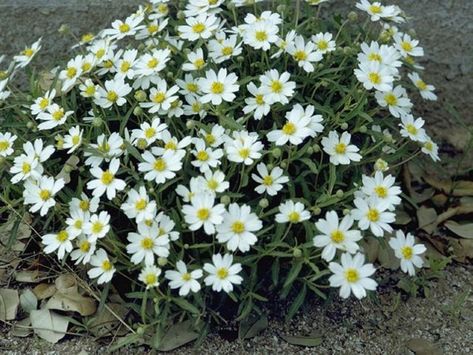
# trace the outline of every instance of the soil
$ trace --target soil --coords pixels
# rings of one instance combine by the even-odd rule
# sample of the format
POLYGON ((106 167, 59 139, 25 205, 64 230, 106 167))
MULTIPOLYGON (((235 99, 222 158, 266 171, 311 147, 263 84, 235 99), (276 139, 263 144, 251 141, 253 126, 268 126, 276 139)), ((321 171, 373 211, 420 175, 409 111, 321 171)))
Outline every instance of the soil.
MULTIPOLYGON (((392 283, 399 275, 381 274, 382 282, 377 294, 361 301, 353 300, 344 301, 334 295, 330 303, 324 303, 317 299, 311 300, 291 322, 287 323, 279 316, 285 312, 273 312, 269 314, 269 327, 257 336, 248 340, 227 340, 217 333, 210 335, 197 350, 189 345, 177 350, 171 354, 275 354, 279 353, 336 354, 466 354, 473 353, 473 265, 454 264, 446 268, 443 279, 431 281, 429 296, 409 297, 392 283), (302 347, 289 344, 282 339, 280 335, 301 335, 321 338, 321 344, 315 347, 302 347)), ((87 337, 76 337, 66 338, 57 344, 52 345, 36 337, 18 338, 12 336, 6 327, 0 329, 5 336, 0 341, 0 353, 5 354, 102 354, 108 351, 108 345, 100 344, 87 337)), ((127 348, 118 352, 123 354, 146 353, 150 351, 144 348, 127 348)))

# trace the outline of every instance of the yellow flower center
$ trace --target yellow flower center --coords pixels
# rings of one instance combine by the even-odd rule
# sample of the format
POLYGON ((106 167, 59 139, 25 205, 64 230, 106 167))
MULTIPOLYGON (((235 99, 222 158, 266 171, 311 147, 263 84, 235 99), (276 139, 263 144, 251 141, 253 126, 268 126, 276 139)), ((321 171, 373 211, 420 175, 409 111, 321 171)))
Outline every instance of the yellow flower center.
POLYGON ((382 7, 378 5, 372 5, 369 7, 369 11, 374 14, 378 14, 382 12, 382 7))
POLYGON ((347 147, 346 144, 342 143, 339 143, 335 145, 335 152, 338 154, 345 154, 346 152, 347 147))
POLYGON ((65 242, 66 241, 67 241, 69 236, 67 231, 63 230, 64 231, 61 231, 57 234, 56 239, 61 243, 65 242))
POLYGON ((85 240, 83 240, 80 245, 79 250, 80 248, 81 252, 86 253, 90 251, 90 249, 91 245, 89 241, 85 240))
POLYGON ((22 167, 22 172, 25 174, 27 174, 31 172, 31 165, 29 163, 25 162, 23 162, 22 167))
POLYGON ((257 105, 264 105, 265 101, 264 103, 264 95, 259 94, 255 96, 255 100, 257 105))
POLYGON ((434 146, 432 142, 428 141, 429 142, 424 143, 424 148, 429 151, 433 151, 434 146))
POLYGON ((292 212, 288 215, 289 222, 290 221, 292 223, 296 223, 300 221, 300 214, 298 212, 294 211, 292 212))
POLYGON ((114 103, 115 102, 117 101, 119 97, 117 93, 114 91, 109 91, 107 94, 107 100, 114 103))
POLYGON ((422 90, 422 91, 427 89, 427 85, 423 80, 419 80, 416 82, 416 86, 421 90, 422 90))
POLYGON ((83 35, 82 34, 81 41, 83 43, 87 43, 93 40, 94 39, 94 35, 92 33, 88 33, 83 35))
POLYGON ((104 48, 100 48, 100 50, 99 48, 95 54, 96 58, 100 59, 104 56, 106 52, 104 48))
POLYGON ((157 281, 157 279, 156 274, 152 273, 146 275, 145 280, 146 285, 154 285, 157 281))
POLYGON ((98 234, 103 230, 104 226, 100 221, 97 221, 93 222, 91 230, 93 234, 98 234))
POLYGON ((157 32, 158 32, 159 28, 160 27, 154 24, 152 24, 147 27, 147 29, 149 34, 153 34, 157 32))
POLYGON ((183 281, 187 281, 186 282, 191 280, 191 278, 192 278, 190 273, 186 272, 187 273, 182 274, 181 278, 183 281))
POLYGON ((397 105, 398 101, 397 97, 392 93, 387 93, 389 94, 386 94, 384 99, 389 106, 393 106, 397 105))
POLYGON ((120 69, 121 72, 126 72, 131 68, 131 64, 127 61, 123 61, 121 64, 120 69))
POLYGON ((210 179, 207 183, 208 188, 212 190, 216 190, 218 188, 219 184, 215 179, 210 179))
POLYGON ((287 122, 283 127, 282 130, 284 134, 289 135, 293 135, 296 131, 297 130, 295 125, 291 122, 287 122))
POLYGON ((49 105, 49 100, 47 98, 43 97, 39 102, 39 106, 41 110, 45 110, 49 105))
POLYGON ((360 278, 359 274, 357 270, 353 268, 350 268, 345 271, 345 279, 350 283, 356 283, 360 278))
POLYGON ((108 259, 107 259, 102 262, 102 269, 107 272, 111 270, 113 265, 112 264, 108 259))
POLYGON ((119 27, 119 31, 122 33, 128 33, 126 32, 130 31, 130 26, 126 23, 121 23, 119 27))
POLYGON ((210 145, 212 145, 216 140, 214 136, 210 133, 208 134, 206 134, 204 140, 205 138, 206 143, 210 145))
POLYGON ((250 155, 250 149, 248 148, 243 148, 239 150, 239 154, 242 158, 247 159, 250 155))
POLYGON ((74 227, 77 229, 81 229, 83 225, 83 221, 79 219, 74 222, 74 227))
POLYGON ((193 64, 194 64, 194 65, 197 69, 201 69, 205 64, 205 63, 204 59, 200 58, 199 58, 195 60, 193 64))
POLYGON ((374 190, 378 197, 382 198, 386 198, 388 194, 388 189, 384 186, 376 186, 374 190))
POLYGON ((64 112, 61 110, 59 110, 52 113, 52 118, 57 121, 60 121, 64 116, 64 112))
POLYGON ((371 72, 373 73, 369 73, 368 77, 371 83, 376 84, 380 84, 381 82, 381 76, 376 72, 371 72))
POLYGON ((49 190, 45 189, 44 189, 40 191, 39 196, 42 201, 47 201, 51 196, 51 192, 49 190))
POLYGON ((1 140, 0 143, 0 151, 6 151, 10 146, 10 142, 7 140, 1 140))
POLYGON ((272 92, 276 93, 280 93, 281 92, 283 88, 283 84, 279 81, 277 80, 273 80, 271 83, 271 88, 272 92))
POLYGON ((368 59, 371 61, 375 61, 380 62, 382 61, 382 58, 380 54, 378 53, 371 53, 368 55, 368 59))
POLYGON ((28 48, 22 51, 22 53, 23 55, 28 57, 32 57, 34 53, 34 50, 32 48, 28 48))
POLYGON ((166 94, 163 92, 159 92, 155 94, 153 98, 153 102, 160 104, 166 99, 166 94))
POLYGON ((159 158, 160 159, 155 160, 153 168, 157 171, 160 172, 164 171, 166 169, 167 165, 165 161, 163 159, 159 158))
POLYGON ((198 113, 201 109, 202 106, 201 105, 199 102, 194 102, 191 107, 192 107, 192 111, 195 113, 198 113))
POLYGON ((187 83, 186 87, 189 92, 196 93, 198 89, 198 85, 196 83, 190 82, 191 83, 187 83))
POLYGON ((159 60, 155 58, 153 58, 148 61, 147 66, 149 69, 153 69, 158 66, 159 62, 159 60))
POLYGON ((299 50, 295 52, 293 56, 296 61, 302 61, 306 60, 308 56, 306 52, 302 50, 299 50))
POLYGON ((76 135, 72 136, 72 141, 73 145, 78 145, 80 142, 80 136, 76 135))
POLYGON ((268 176, 263 177, 263 185, 267 186, 271 186, 273 183, 273 179, 270 175, 266 175, 268 176))
POLYGON ((222 94, 224 91, 224 84, 220 82, 213 82, 211 86, 211 92, 214 94, 222 94))
POLYGON ((67 67, 66 76, 70 79, 71 79, 75 77, 77 73, 77 69, 73 67, 69 67, 68 69, 67 67))
POLYGON ((177 145, 176 144, 173 140, 170 140, 165 144, 164 148, 167 150, 175 150, 177 149, 177 145))
POLYGON ((331 238, 332 242, 336 243, 337 244, 341 243, 345 240, 345 236, 343 232, 339 230, 336 230, 331 233, 331 238))
POLYGON ((320 40, 317 44, 318 49, 321 50, 326 50, 328 47, 328 42, 325 40, 320 40))
POLYGON ((371 222, 377 222, 379 220, 380 216, 379 211, 375 209, 371 208, 370 208, 367 213, 366 215, 367 219, 371 222))
POLYGON ((111 184, 114 179, 114 174, 112 174, 109 170, 105 170, 107 171, 104 171, 101 178, 101 182, 105 185, 107 185, 111 184))
POLYGON ((197 153, 196 158, 200 161, 207 161, 209 158, 209 154, 204 150, 202 150, 197 153))
POLYGON ((160 4, 158 7, 158 12, 162 14, 166 14, 168 12, 168 8, 167 4, 160 4))
POLYGON ((232 232, 238 234, 240 234, 244 232, 245 230, 245 224, 243 222, 239 221, 235 221, 232 225, 231 228, 232 232))
POLYGON ((222 54, 225 56, 229 56, 233 54, 233 47, 227 46, 228 47, 223 47, 222 50, 222 54))
POLYGON ((83 72, 87 72, 92 68, 92 64, 90 62, 87 62, 83 63, 81 68, 83 72))
POLYGON ((95 86, 93 85, 91 85, 87 87, 86 86, 85 93, 88 97, 89 96, 93 96, 95 94, 96 90, 95 86))
POLYGON ((145 133, 145 137, 148 139, 150 139, 154 137, 156 133, 156 130, 152 127, 150 127, 146 129, 144 133, 145 133))
POLYGON ((154 244, 153 240, 149 237, 146 237, 141 240, 141 247, 144 249, 148 250, 153 248, 154 244))
POLYGON ((405 246, 401 248, 401 254, 403 255, 404 259, 409 260, 411 259, 413 255, 413 251, 412 247, 409 246, 405 246))
POLYGON ((197 216, 199 219, 204 221, 208 219, 210 215, 210 213, 209 209, 205 208, 202 208, 197 211, 197 216))
POLYGON ((222 267, 222 268, 217 269, 216 275, 219 279, 223 280, 227 278, 229 274, 228 269, 222 267))
POLYGON ((135 206, 136 210, 141 211, 143 211, 147 206, 147 201, 144 199, 139 199, 135 204, 135 206))
POLYGON ((413 49, 413 47, 411 43, 407 41, 403 41, 402 43, 401 41, 401 46, 403 50, 407 52, 411 52, 413 49))
POLYGON ((416 135, 418 131, 416 127, 414 126, 416 125, 411 124, 407 124, 406 127, 406 131, 411 134, 414 135, 416 135))
POLYGON ((204 30, 205 32, 206 27, 205 24, 201 23, 196 23, 196 24, 192 26, 193 33, 194 32, 199 34, 202 33, 204 30))
POLYGON ((88 200, 81 200, 79 203, 79 207, 83 212, 84 210, 84 212, 89 210, 89 208, 90 204, 88 200))
POLYGON ((255 36, 256 40, 262 42, 267 40, 268 39, 268 35, 266 31, 256 31, 255 36))

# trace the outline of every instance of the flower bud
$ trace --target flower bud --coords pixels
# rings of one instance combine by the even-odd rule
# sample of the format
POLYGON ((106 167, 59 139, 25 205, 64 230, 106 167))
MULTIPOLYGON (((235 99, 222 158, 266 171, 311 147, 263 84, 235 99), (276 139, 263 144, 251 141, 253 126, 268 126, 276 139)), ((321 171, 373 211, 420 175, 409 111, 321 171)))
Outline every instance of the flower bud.
POLYGON ((191 53, 191 49, 189 48, 185 48, 184 47, 183 52, 186 56, 190 53, 191 53))
POLYGON ((274 164, 269 163, 269 164, 266 165, 268 170, 269 171, 270 171, 274 168, 274 164))
POLYGON ((282 4, 280 5, 278 5, 276 9, 276 10, 278 13, 282 13, 286 11, 286 5, 282 4))
POLYGON ((177 12, 177 17, 180 21, 181 20, 185 19, 185 15, 183 11, 181 10, 177 12))
POLYGON ((258 202, 260 203, 258 203, 261 208, 267 208, 269 205, 269 201, 265 198, 262 199, 258 202))
POLYGON ((347 17, 349 21, 354 22, 356 22, 358 20, 358 16, 357 12, 353 11, 349 12, 347 17))
POLYGON ((168 79, 173 79, 174 77, 174 73, 172 72, 168 72, 167 71, 166 76, 168 79))
POLYGON ((70 165, 66 164, 64 167, 64 172, 68 174, 72 172, 75 169, 70 165))
POLYGON ((230 204, 231 200, 231 198, 229 196, 225 195, 221 197, 220 202, 225 205, 226 205, 230 204))
POLYGON ((280 166, 282 169, 286 169, 288 165, 287 162, 288 161, 282 161, 280 164, 280 166))
POLYGON ((144 112, 142 108, 140 106, 136 106, 133 111, 133 113, 135 116, 139 116, 143 115, 143 111, 144 112))
POLYGON ((95 127, 100 127, 103 123, 103 121, 101 117, 99 116, 95 116, 97 117, 94 117, 92 121, 92 125, 95 127))
POLYGON ((348 128, 348 123, 344 122, 340 125, 340 128, 343 130, 347 130, 348 128))
POLYGON ((296 258, 300 258, 302 255, 302 250, 298 248, 294 248, 293 251, 293 257, 296 258))
POLYGON ((322 211, 321 208, 315 206, 311 208, 312 212, 313 215, 316 216, 320 215, 322 211))
POLYGON ((348 215, 352 212, 348 209, 344 209, 342 213, 343 213, 344 216, 348 215))
POLYGON ((163 257, 159 257, 158 260, 158 265, 161 266, 165 266, 167 264, 168 260, 168 259, 163 257))
POLYGON ((136 328, 136 333, 139 335, 143 335, 145 332, 145 328, 142 326, 138 326, 137 330, 136 328))
POLYGON ((320 146, 317 144, 315 144, 311 147, 313 148, 313 152, 316 153, 320 152, 320 146))
POLYGON ((360 133, 366 133, 367 131, 367 127, 364 125, 360 127, 359 130, 360 133))
POLYGON ((148 147, 148 142, 143 138, 139 138, 137 142, 137 145, 138 149, 142 150, 146 149, 147 145, 148 147))
POLYGON ((342 198, 344 195, 344 191, 340 189, 338 191, 337 189, 335 196, 338 198, 342 198))
POLYGON ((69 33, 70 32, 70 28, 67 24, 63 24, 59 27, 58 31, 60 34, 65 35, 69 33))
POLYGON ((311 155, 315 152, 314 151, 313 147, 310 147, 307 149, 307 153, 310 155, 311 155))
POLYGON ((27 122, 26 126, 28 129, 32 129, 35 125, 34 122, 30 121, 28 122, 27 122))
POLYGON ((195 121, 191 120, 188 120, 186 123, 186 128, 190 130, 194 129, 195 127, 195 121))
POLYGON ((383 140, 387 143, 391 143, 393 142, 393 138, 391 134, 387 132, 383 134, 383 140))
POLYGON ((147 100, 147 95, 145 91, 143 90, 139 90, 135 92, 134 97, 138 102, 143 102, 147 100))
POLYGON ((243 56, 239 56, 236 58, 237 62, 242 63, 243 63, 245 59, 244 58, 243 56))
POLYGON ((382 159, 380 158, 375 162, 374 167, 374 169, 377 171, 383 172, 389 169, 388 163, 382 159))
POLYGON ((282 153, 280 148, 274 148, 271 152, 274 158, 278 158, 280 157, 282 153))
POLYGON ((189 249, 189 244, 185 243, 187 244, 184 244, 183 248, 184 246, 184 249, 189 249))

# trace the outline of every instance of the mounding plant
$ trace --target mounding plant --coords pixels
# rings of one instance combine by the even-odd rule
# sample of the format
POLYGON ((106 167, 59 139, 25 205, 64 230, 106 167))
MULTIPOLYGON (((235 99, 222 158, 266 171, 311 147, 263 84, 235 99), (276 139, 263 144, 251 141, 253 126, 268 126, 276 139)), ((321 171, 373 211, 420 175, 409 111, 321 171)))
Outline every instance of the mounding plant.
MULTIPOLYGON (((127 341, 142 341, 164 350, 172 337, 185 330, 185 340, 193 340, 211 324, 234 320, 243 321, 263 313, 262 304, 275 297, 294 299, 287 316, 291 318, 311 292, 325 299, 329 287, 339 288, 339 296, 363 298, 377 287, 374 264, 364 256, 372 242, 396 255, 402 270, 412 275, 423 265, 424 246, 416 243, 413 235, 396 229, 396 208, 404 196, 395 179, 403 163, 423 153, 438 161, 438 148, 423 128, 424 120, 415 116, 410 95, 435 100, 434 87, 425 83, 418 73, 423 69, 415 60, 424 54, 417 39, 401 31, 407 19, 398 6, 360 0, 346 17, 330 13, 323 0, 291 1, 223 0, 151 1, 131 15, 96 34, 85 34, 73 47, 74 55, 66 64, 45 73, 30 72, 30 90, 19 90, 12 85, 15 74, 30 63, 41 48, 41 39, 14 57, 6 70, 0 73, 0 164, 4 216, 32 214, 31 227, 41 235, 38 240, 44 254, 53 254, 64 270, 71 269, 95 289, 101 290, 103 302, 112 289, 130 309, 125 319, 137 331, 127 341)), ((61 32, 74 34, 64 26, 61 32)))

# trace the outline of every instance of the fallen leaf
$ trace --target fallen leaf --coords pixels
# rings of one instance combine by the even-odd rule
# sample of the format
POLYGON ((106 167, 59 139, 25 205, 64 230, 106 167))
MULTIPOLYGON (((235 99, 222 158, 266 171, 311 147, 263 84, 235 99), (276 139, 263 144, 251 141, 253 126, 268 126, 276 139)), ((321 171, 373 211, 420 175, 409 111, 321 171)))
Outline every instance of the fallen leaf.
POLYGON ((57 290, 62 291, 66 291, 70 289, 73 289, 77 287, 77 281, 73 274, 67 273, 69 274, 63 274, 56 278, 55 283, 57 290))
POLYGON ((171 351, 197 339, 199 335, 193 328, 191 321, 185 321, 180 323, 175 324, 170 327, 161 339, 157 339, 154 343, 156 349, 160 351, 171 351))
POLYGON ((19 298, 18 291, 13 289, 0 289, 0 320, 6 321, 7 320, 14 320, 16 317, 18 309, 20 302, 19 298))
MULTIPOLYGON (((108 336, 116 333, 116 329, 120 326, 120 322, 108 309, 104 307, 96 316, 92 318, 89 324, 89 330, 94 336, 99 337, 108 336)), ((124 318, 127 312, 127 310, 122 304, 118 303, 111 303, 107 305, 118 317, 124 318)), ((123 327, 117 334, 118 336, 127 334, 127 329, 123 327)))
POLYGON ((36 286, 33 290, 33 292, 36 296, 38 300, 41 300, 46 299, 52 296, 56 293, 56 286, 53 284, 49 284, 41 283, 36 286))
POLYGON ((57 314, 47 309, 41 309, 39 310, 35 310, 30 313, 30 317, 32 326, 35 334, 51 343, 56 343, 66 335, 67 330, 69 322, 67 318, 63 316, 57 314))
POLYGON ((428 208, 424 206, 421 206, 417 211, 417 216, 419 228, 423 229, 424 230, 429 234, 433 232, 436 228, 437 214, 436 210, 432 208, 428 208))
POLYGON ((71 181, 70 174, 72 171, 77 170, 80 159, 76 156, 74 155, 70 157, 69 158, 65 163, 59 174, 56 175, 55 179, 63 179, 65 183, 66 184, 67 184, 71 181))
POLYGON ((300 336, 280 335, 281 338, 288 343, 294 345, 309 347, 319 346, 322 342, 322 337, 300 336))
POLYGON ((453 250, 454 258, 457 261, 463 263, 467 262, 467 259, 473 259, 473 240, 471 239, 463 239, 449 238, 449 241, 453 250))
POLYGON ((21 293, 20 297, 20 301, 21 307, 26 313, 30 313, 32 310, 36 310, 37 309, 38 301, 37 297, 35 295, 30 289, 26 289, 21 293))
POLYGON ((47 277, 47 273, 39 271, 40 270, 23 270, 15 272, 15 280, 19 282, 26 283, 35 283, 39 282, 47 277))
POLYGON ((438 345, 429 341, 425 339, 417 338, 415 338, 410 340, 406 343, 407 347, 417 355, 442 355, 443 353, 438 345))
POLYGON ((32 327, 31 326, 31 321, 29 317, 28 317, 24 319, 16 322, 13 327, 10 334, 16 337, 26 337, 31 335, 33 331, 32 327))
POLYGON ((459 236, 463 238, 469 239, 473 239, 473 223, 464 224, 460 224, 456 222, 452 221, 448 221, 443 225, 452 232, 459 236))

